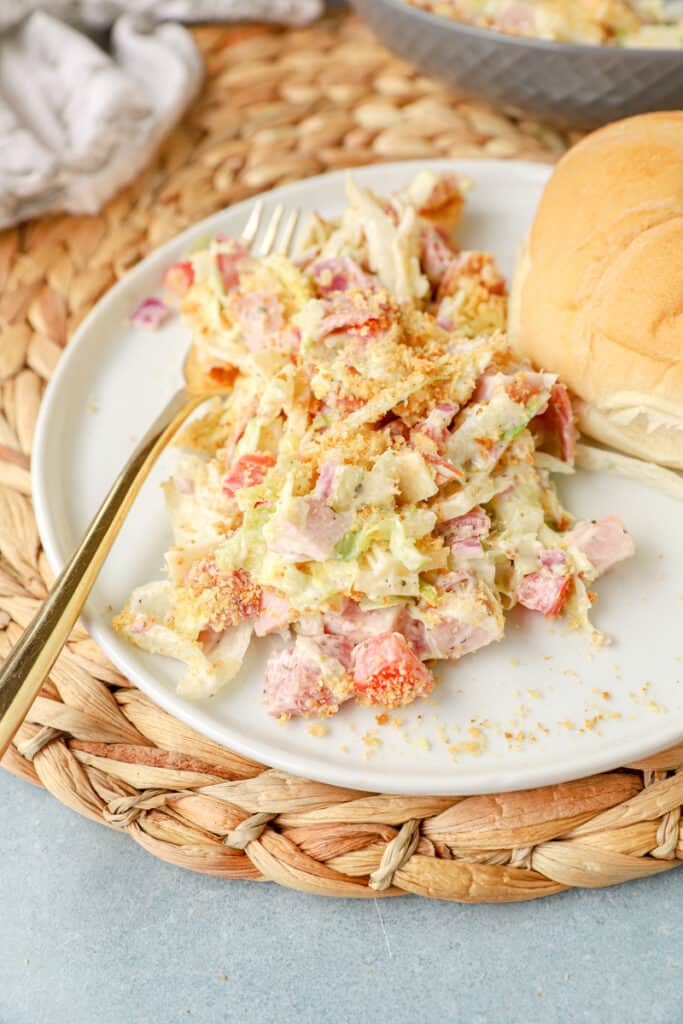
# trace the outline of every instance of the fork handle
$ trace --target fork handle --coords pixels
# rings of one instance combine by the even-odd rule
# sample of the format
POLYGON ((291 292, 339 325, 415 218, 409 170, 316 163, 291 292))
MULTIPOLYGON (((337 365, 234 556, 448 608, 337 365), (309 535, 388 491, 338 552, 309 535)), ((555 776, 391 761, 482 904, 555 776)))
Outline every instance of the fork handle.
POLYGON ((4 754, 55 661, 66 642, 118 533, 144 481, 159 455, 184 421, 207 396, 192 395, 182 388, 172 398, 137 447, 115 481, 90 524, 80 544, 56 581, 42 607, 28 626, 0 670, 0 757, 4 754))

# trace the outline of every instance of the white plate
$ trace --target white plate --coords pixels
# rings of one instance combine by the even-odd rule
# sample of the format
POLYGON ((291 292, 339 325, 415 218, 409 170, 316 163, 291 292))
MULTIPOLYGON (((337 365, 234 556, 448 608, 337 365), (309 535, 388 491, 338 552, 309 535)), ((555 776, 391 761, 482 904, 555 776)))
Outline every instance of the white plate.
MULTIPOLYGON (((268 642, 256 644, 236 684, 215 698, 195 703, 175 696, 176 664, 141 652, 113 633, 109 620, 135 585, 161 575, 162 553, 171 540, 160 488, 168 467, 163 457, 144 487, 93 590, 84 618, 90 631, 115 664, 160 706, 206 735, 246 755, 297 774, 359 789, 422 794, 474 793, 536 786, 608 769, 674 743, 683 736, 682 673, 683 552, 678 529, 680 506, 672 499, 634 483, 582 472, 562 486, 570 508, 585 518, 620 512, 635 538, 638 555, 599 583, 595 623, 613 635, 614 645, 598 651, 581 635, 571 634, 533 614, 513 614, 503 642, 438 671, 443 681, 430 703, 417 703, 399 712, 404 724, 379 726, 371 709, 346 706, 329 724, 325 737, 311 735, 310 722, 298 721, 281 726, 267 716, 260 702, 260 679, 268 642)), ((180 382, 180 366, 190 336, 177 317, 156 333, 132 328, 127 318, 141 299, 158 290, 163 269, 183 254, 193 240, 210 232, 238 233, 247 218, 248 202, 210 217, 152 254, 101 300, 80 327, 47 390, 40 414, 33 459, 35 504, 41 538, 53 569, 61 568, 131 448, 180 382)), ((529 225, 548 172, 535 164, 481 161, 455 164, 475 180, 460 235, 463 245, 492 251, 508 275, 512 271, 517 245, 529 225)), ((271 199, 330 215, 343 208, 343 174, 335 173, 277 189, 271 199)), ((355 170, 357 180, 384 193, 400 188, 424 163, 410 162, 355 170)), ((452 162, 436 161, 430 167, 453 168, 452 162)))

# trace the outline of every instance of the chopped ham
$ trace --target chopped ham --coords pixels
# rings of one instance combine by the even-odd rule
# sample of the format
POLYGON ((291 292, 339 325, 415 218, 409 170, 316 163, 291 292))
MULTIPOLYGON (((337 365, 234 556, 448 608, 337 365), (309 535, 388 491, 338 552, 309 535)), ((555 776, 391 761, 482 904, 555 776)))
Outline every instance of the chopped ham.
POLYGON ((438 576, 437 588, 439 591, 450 592, 459 591, 463 586, 472 582, 472 574, 463 569, 457 569, 451 572, 441 573, 438 576))
POLYGON ((457 411, 457 406, 451 403, 443 403, 434 407, 423 422, 419 423, 413 428, 415 432, 426 435, 438 445, 443 445, 448 435, 448 429, 457 411))
POLYGON ((238 296, 232 308, 235 319, 242 329, 242 335, 247 348, 253 352, 261 351, 273 342, 273 336, 280 332, 284 324, 283 312, 281 304, 276 296, 263 292, 250 292, 238 296))
POLYGON ((444 230, 430 225, 421 229, 420 234, 420 260, 425 273, 433 287, 437 289, 445 273, 452 261, 457 250, 444 230))
POLYGON ((347 529, 347 518, 335 512, 325 503, 314 497, 304 499, 307 508, 304 523, 285 521, 271 547, 275 553, 297 560, 324 561, 332 555, 334 548, 347 529))
POLYGON ((296 617, 296 613, 287 599, 274 588, 264 587, 261 594, 261 603, 260 610, 253 623, 254 632, 257 637, 261 637, 278 632, 283 632, 296 617))
POLYGON ((326 297, 336 292, 345 292, 352 288, 356 288, 365 291, 374 291, 378 286, 378 282, 375 277, 365 273, 355 260, 348 256, 319 260, 312 264, 310 271, 315 281, 321 296, 326 297))
POLYGON ((472 397, 471 401, 475 403, 484 403, 490 401, 498 386, 503 379, 503 375, 494 371, 486 370, 480 377, 472 397))
POLYGON ((448 459, 444 457, 427 452, 423 452, 423 458, 434 468, 436 483, 440 485, 454 481, 462 481, 465 475, 463 471, 448 459))
POLYGON ((352 660, 354 645, 352 641, 346 637, 324 634, 311 637, 311 638, 325 655, 334 659, 341 664, 346 671, 350 672, 352 667, 352 660))
POLYGON ((362 703, 377 704, 387 707, 399 707, 412 702, 415 698, 427 695, 434 687, 434 678, 413 651, 404 637, 397 632, 388 632, 364 641, 355 648, 353 654, 353 679, 358 698, 362 703))
POLYGON ((601 575, 621 561, 634 554, 634 544, 632 538, 625 528, 619 516, 613 514, 592 522, 581 522, 565 535, 566 541, 580 550, 592 564, 597 575, 601 575))
POLYGON ((534 424, 540 425, 544 431, 559 442, 560 454, 563 460, 572 465, 574 461, 576 448, 576 430, 573 410, 566 387, 558 381, 552 388, 549 403, 547 409, 533 420, 534 424))
POLYGON ((545 617, 551 617, 559 615, 571 591, 572 583, 572 577, 559 574, 545 565, 542 569, 524 576, 516 588, 515 597, 519 604, 531 610, 540 611, 545 617))
POLYGON ((346 599, 339 609, 326 612, 324 616, 324 625, 326 633, 347 637, 357 644, 377 635, 389 632, 403 632, 408 617, 406 606, 401 603, 382 608, 363 611, 352 599, 346 599))
POLYGON ((550 568, 554 566, 564 566, 567 562, 567 556, 563 551, 555 549, 547 549, 542 552, 540 556, 541 565, 550 568))
POLYGON ((452 572, 440 573, 434 582, 439 594, 439 603, 424 616, 423 646, 419 653, 426 658, 458 658, 502 637, 504 624, 501 608, 488 587, 471 572, 463 569, 458 569, 452 572))
POLYGON ((446 619, 439 624, 426 630, 426 642, 428 646, 428 657, 446 659, 456 659, 480 649, 494 641, 500 639, 501 631, 470 624, 456 618, 446 619))
POLYGON ((486 252, 464 250, 452 260, 440 283, 437 296, 439 300, 448 295, 455 295, 464 283, 463 279, 475 280, 490 294, 505 295, 505 280, 498 269, 492 256, 486 252))
POLYGON ((453 542, 451 546, 451 551, 453 558, 458 559, 480 558, 485 556, 484 548, 480 540, 473 538, 453 542))
POLYGON ((503 631, 503 618, 488 589, 469 574, 448 574, 455 576, 452 586, 448 588, 448 596, 442 599, 436 611, 440 621, 434 622, 431 614, 425 632, 426 657, 443 658, 459 658, 501 638, 503 631))
POLYGON ((336 297, 334 302, 325 302, 325 312, 319 323, 317 333, 318 339, 339 331, 364 334, 381 330, 390 325, 392 306, 386 295, 363 292, 357 289, 353 289, 336 297))
POLYGON ((330 461, 326 461, 321 468, 315 488, 315 495, 323 502, 327 501, 332 493, 337 467, 336 463, 330 461))
POLYGON ((242 488, 255 486, 263 482, 269 469, 275 465, 275 458, 268 452, 256 452, 243 455, 238 458, 224 478, 222 488, 225 495, 232 498, 242 488))
POLYGON ((479 540, 488 535, 491 525, 491 520, 485 511, 477 505, 466 514, 444 521, 437 529, 437 533, 444 538, 444 542, 451 547, 455 543, 474 539, 479 540))
POLYGON ((423 622, 418 618, 408 613, 401 619, 400 631, 407 642, 409 646, 420 659, 424 660, 430 657, 429 651, 429 647, 426 640, 426 628, 423 622))
POLYGON ((344 700, 351 696, 351 682, 340 657, 350 664, 349 645, 321 643, 326 638, 298 637, 295 645, 274 653, 267 662, 264 677, 264 701, 269 714, 278 717, 305 716, 329 716, 335 714, 344 700))
POLYGON ((170 291, 182 297, 184 297, 194 281, 194 269, 191 261, 181 261, 170 265, 165 272, 163 279, 164 286, 170 291))
POLYGON ((407 440, 409 439, 410 433, 409 429, 403 420, 396 418, 390 420, 386 425, 385 429, 388 431, 391 437, 402 437, 407 440))

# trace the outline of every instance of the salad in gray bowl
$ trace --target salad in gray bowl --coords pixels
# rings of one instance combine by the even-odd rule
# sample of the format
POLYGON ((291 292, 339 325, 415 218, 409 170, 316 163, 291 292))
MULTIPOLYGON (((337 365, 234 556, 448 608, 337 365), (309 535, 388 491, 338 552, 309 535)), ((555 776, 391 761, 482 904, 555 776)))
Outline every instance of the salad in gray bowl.
POLYGON ((602 45, 595 43, 558 41, 527 34, 516 34, 458 20, 420 8, 404 0, 351 0, 352 4, 387 46, 428 74, 434 75, 463 93, 483 98, 499 105, 542 116, 568 126, 588 128, 647 111, 683 108, 683 38, 677 47, 678 34, 674 31, 654 38, 647 30, 624 40, 627 45, 602 45))

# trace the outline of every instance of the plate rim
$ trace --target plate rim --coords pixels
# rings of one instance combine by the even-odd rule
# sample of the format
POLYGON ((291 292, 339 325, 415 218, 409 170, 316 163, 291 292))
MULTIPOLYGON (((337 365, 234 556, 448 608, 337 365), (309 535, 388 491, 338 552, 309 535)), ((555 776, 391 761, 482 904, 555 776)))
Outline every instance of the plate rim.
MULTIPOLYGON (((481 772, 469 770, 466 778, 450 780, 441 771, 417 775, 414 788, 393 784, 368 764, 322 765, 320 771, 306 771, 307 776, 329 784, 361 791, 428 795, 477 794, 536 788, 607 771, 654 754, 683 739, 683 714, 679 722, 674 721, 651 742, 644 736, 640 744, 626 737, 585 758, 581 770, 566 756, 549 767, 497 767, 481 772)), ((336 170, 276 187, 218 211, 188 227, 145 256, 96 302, 73 334, 44 393, 37 420, 31 459, 32 498, 38 533, 50 567, 57 575, 67 562, 50 509, 46 480, 49 428, 53 410, 57 407, 63 382, 93 324, 130 286, 130 278, 201 233, 205 233, 228 212, 246 214, 258 199, 276 201, 304 182, 314 188, 317 182, 343 182, 347 170, 336 170)), ((192 703, 154 683, 151 673, 132 661, 124 647, 113 652, 106 626, 86 605, 80 617, 89 633, 116 666, 127 677, 160 708, 225 748, 224 727, 202 713, 204 705, 192 703)), ((414 171, 428 167, 474 174, 479 169, 502 168, 533 178, 543 187, 550 176, 552 165, 525 161, 439 158, 368 164, 350 169, 352 173, 414 171)), ((267 765, 300 776, 302 767, 285 751, 276 750, 265 755, 267 765)), ((264 762, 263 747, 239 735, 239 743, 230 742, 230 748, 255 761, 264 762)))

